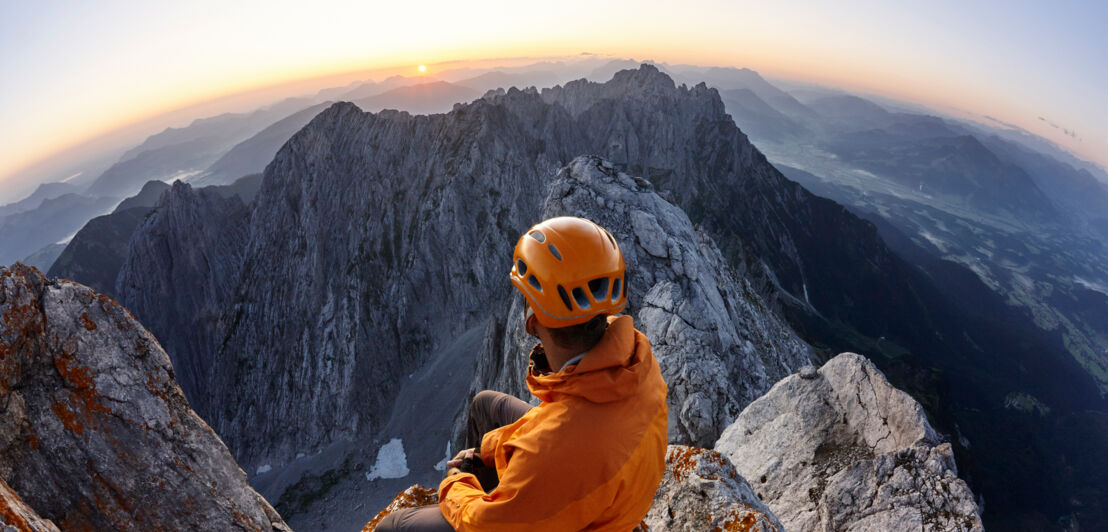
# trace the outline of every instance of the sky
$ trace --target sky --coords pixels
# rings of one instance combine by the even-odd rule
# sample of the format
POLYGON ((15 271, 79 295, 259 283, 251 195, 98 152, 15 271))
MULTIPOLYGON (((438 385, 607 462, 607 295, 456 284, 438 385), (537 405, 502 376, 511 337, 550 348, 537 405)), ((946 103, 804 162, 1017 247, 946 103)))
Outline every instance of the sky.
POLYGON ((919 103, 941 110, 993 117, 1041 135, 1086 159, 1108 166, 1108 1, 956 1, 737 1, 687 0, 682 2, 565 0, 558 3, 490 0, 481 2, 375 1, 117 1, 77 2, 0 0, 0 186, 28 165, 107 132, 168 111, 222 96, 305 78, 372 69, 414 70, 417 65, 476 59, 573 56, 583 52, 661 62, 753 68, 765 77, 812 82, 919 103))

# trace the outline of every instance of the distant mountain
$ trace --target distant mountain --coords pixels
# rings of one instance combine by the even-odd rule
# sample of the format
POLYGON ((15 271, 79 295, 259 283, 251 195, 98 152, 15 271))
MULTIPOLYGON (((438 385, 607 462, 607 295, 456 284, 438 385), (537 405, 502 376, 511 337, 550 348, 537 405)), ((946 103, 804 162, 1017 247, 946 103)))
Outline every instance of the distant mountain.
POLYGON ((21 260, 25 264, 36 268, 43 272, 48 271, 56 260, 66 247, 65 243, 53 243, 47 245, 39 250, 21 260))
POLYGON ((303 127, 316 115, 331 103, 325 102, 299 111, 269 126, 250 138, 238 144, 208 167, 194 182, 199 185, 223 184, 230 183, 243 176, 261 172, 277 151, 294 133, 303 127))
POLYGON ((1075 168, 1071 165, 1025 147, 1015 142, 1004 140, 997 136, 983 137, 982 143, 999 156, 1022 167, 1043 192, 1063 210, 1084 220, 1108 218, 1108 185, 1100 181, 1086 168, 1075 168))
POLYGON ((712 67, 704 69, 690 69, 680 72, 677 76, 677 80, 693 85, 702 81, 721 91, 721 96, 723 91, 741 89, 746 89, 754 93, 757 97, 794 121, 805 122, 817 119, 817 114, 789 94, 768 82, 755 71, 745 68, 730 68, 712 67))
POLYGON ((58 182, 54 183, 46 183, 39 185, 31 195, 19 201, 5 205, 0 206, 0 218, 12 214, 32 210, 39 207, 44 200, 51 199, 70 193, 76 193, 80 191, 80 187, 67 183, 58 182))
POLYGON ((186 128, 171 128, 150 137, 142 144, 128 151, 119 162, 112 166, 91 184, 86 192, 91 195, 122 197, 134 194, 146 182, 153 179, 168 181, 192 177, 205 170, 236 145, 296 111, 312 105, 309 100, 289 99, 276 104, 250 113, 221 115, 214 117, 196 120, 186 128))
MULTIPOLYGON (((147 218, 165 193, 171 186, 159 181, 149 181, 140 193, 123 201, 112 213, 94 218, 84 225, 63 249, 57 251, 48 272, 49 278, 64 278, 84 284, 112 297, 118 295, 116 280, 125 259, 132 234, 147 218)), ((236 196, 244 203, 250 203, 259 190, 261 183, 261 174, 255 174, 238 179, 231 185, 205 187, 200 190, 225 198, 236 196)))
POLYGON ((829 149, 845 162, 887 179, 892 179, 926 194, 942 195, 955 201, 963 202, 982 212, 1007 214, 1013 217, 1048 222, 1056 220, 1059 213, 1049 199, 1022 168, 1001 160, 973 136, 939 137, 920 139, 906 139, 882 130, 869 130, 858 133, 844 133, 828 143, 829 149))
POLYGON ((720 92, 721 98, 736 124, 753 139, 773 139, 779 141, 802 134, 804 128, 760 99, 750 88, 724 90, 720 92))
POLYGON ((10 264, 40 250, 49 244, 60 242, 73 236, 88 219, 108 211, 117 203, 117 198, 91 197, 71 193, 43 201, 36 209, 13 214, 0 218, 0 264, 10 264))
POLYGON ((882 107, 868 100, 852 95, 841 95, 824 97, 808 102, 807 106, 817 112, 825 119, 832 121, 839 126, 851 130, 878 128, 889 126, 895 121, 894 115, 882 107))
POLYGON ((170 188, 170 185, 162 181, 155 180, 147 182, 137 194, 125 199, 117 206, 113 212, 118 212, 139 207, 153 207, 164 192, 170 188))
POLYGON ((365 111, 376 112, 386 109, 392 109, 406 111, 412 114, 425 114, 444 113, 450 111, 455 103, 466 103, 482 95, 473 89, 445 82, 440 81, 398 88, 375 96, 352 101, 365 111))
POLYGON ((250 131, 259 130, 282 117, 312 104, 310 100, 295 98, 290 98, 269 106, 247 113, 226 113, 215 116, 193 120, 188 126, 177 128, 172 127, 149 137, 141 144, 129 150, 120 158, 120 163, 132 159, 143 152, 191 142, 200 139, 223 140, 250 134, 250 131))
POLYGON ((618 59, 607 62, 603 65, 592 70, 585 78, 591 81, 599 83, 603 83, 611 80, 616 73, 625 70, 638 68, 640 64, 644 64, 644 62, 638 61, 631 59, 618 59))
POLYGON ((433 78, 396 76, 392 76, 379 82, 367 82, 355 85, 345 90, 327 91, 319 93, 329 95, 321 100, 338 101, 354 101, 372 97, 399 88, 423 84, 439 80, 433 78))
POLYGON ((456 85, 469 88, 482 94, 488 91, 500 88, 507 89, 514 87, 522 89, 529 87, 548 87, 566 81, 563 75, 553 71, 534 71, 515 72, 493 71, 473 77, 453 82, 456 85))

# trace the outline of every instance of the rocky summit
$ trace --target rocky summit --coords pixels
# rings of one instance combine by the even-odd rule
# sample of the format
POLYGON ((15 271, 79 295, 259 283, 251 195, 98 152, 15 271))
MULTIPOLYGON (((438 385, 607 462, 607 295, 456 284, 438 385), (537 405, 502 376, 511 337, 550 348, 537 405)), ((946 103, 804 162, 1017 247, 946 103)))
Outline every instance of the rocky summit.
POLYGON ((720 438, 715 448, 730 458, 742 475, 749 479, 760 497, 790 530, 841 530, 864 531, 913 530, 982 530, 978 507, 968 485, 958 478, 950 443, 940 442, 917 401, 891 385, 866 357, 846 352, 830 360, 818 370, 810 366, 776 384, 767 394, 750 404, 720 438))
POLYGON ((11 268, 0 268, 0 477, 5 508, 3 519, 18 529, 51 530, 48 519, 64 530, 288 530, 282 519, 247 483, 247 479, 217 435, 190 408, 175 380, 170 360, 154 338, 122 306, 84 286, 67 281, 49 282, 35 269, 18 264, 11 268))

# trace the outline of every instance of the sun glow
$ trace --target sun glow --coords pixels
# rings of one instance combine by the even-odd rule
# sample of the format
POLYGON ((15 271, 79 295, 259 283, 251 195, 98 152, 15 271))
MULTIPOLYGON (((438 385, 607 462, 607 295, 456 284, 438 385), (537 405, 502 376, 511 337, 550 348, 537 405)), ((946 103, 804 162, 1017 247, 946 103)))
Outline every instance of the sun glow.
POLYGON ((421 73, 425 73, 427 69, 426 65, 425 65, 422 64, 418 66, 418 71, 421 73))

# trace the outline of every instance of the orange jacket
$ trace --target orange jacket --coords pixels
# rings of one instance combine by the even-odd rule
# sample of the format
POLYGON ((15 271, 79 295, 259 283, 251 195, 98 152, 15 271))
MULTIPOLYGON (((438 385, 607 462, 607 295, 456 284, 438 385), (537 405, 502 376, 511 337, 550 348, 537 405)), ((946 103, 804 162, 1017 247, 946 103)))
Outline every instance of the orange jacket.
POLYGON ((486 433, 481 444, 482 460, 496 468, 501 483, 487 495, 472 474, 453 475, 443 480, 439 488, 440 510, 456 531, 611 531, 628 532, 637 526, 648 511, 665 470, 667 438, 667 389, 646 337, 634 328, 630 316, 613 317, 603 339, 576 365, 546 376, 529 370, 528 387, 543 402, 514 423, 486 433))

